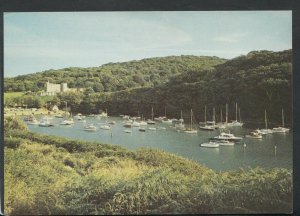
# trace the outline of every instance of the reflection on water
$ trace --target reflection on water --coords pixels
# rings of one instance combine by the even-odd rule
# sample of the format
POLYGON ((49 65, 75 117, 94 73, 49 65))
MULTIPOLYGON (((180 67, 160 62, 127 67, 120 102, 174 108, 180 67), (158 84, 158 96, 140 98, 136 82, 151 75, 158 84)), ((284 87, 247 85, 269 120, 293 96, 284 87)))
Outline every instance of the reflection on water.
MULTIPOLYGON (((224 171, 225 170, 237 169, 241 167, 256 167, 258 166, 267 168, 278 167, 292 168, 292 133, 282 134, 272 134, 264 136, 263 140, 258 140, 249 138, 245 138, 234 146, 221 146, 218 148, 208 148, 200 147, 199 144, 207 142, 209 138, 218 135, 220 131, 198 131, 198 134, 186 134, 175 130, 166 125, 158 124, 167 128, 166 130, 161 130, 140 132, 137 127, 132 128, 132 133, 124 133, 123 118, 113 117, 109 119, 116 121, 116 125, 112 125, 112 130, 102 130, 98 127, 106 120, 99 120, 92 118, 86 118, 86 123, 92 123, 99 129, 95 132, 88 132, 83 130, 85 122, 76 121, 74 125, 70 126, 59 125, 62 119, 53 119, 53 122, 57 124, 55 127, 45 128, 34 125, 28 125, 29 129, 35 132, 72 138, 83 140, 97 141, 103 143, 116 144, 131 149, 136 149, 142 147, 149 147, 159 149, 176 154, 183 157, 191 159, 216 170, 224 171)), ((248 129, 236 127, 231 129, 232 133, 238 136, 243 136, 249 133, 248 129)))

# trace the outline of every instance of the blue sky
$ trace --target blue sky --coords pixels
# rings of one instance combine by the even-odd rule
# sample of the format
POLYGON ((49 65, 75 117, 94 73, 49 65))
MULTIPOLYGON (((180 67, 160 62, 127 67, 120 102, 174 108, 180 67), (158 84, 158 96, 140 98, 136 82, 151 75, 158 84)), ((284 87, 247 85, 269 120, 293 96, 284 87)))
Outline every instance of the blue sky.
POLYGON ((278 51, 292 48, 292 11, 273 11, 207 12, 195 11, 193 12, 50 12, 4 13, 4 77, 10 77, 52 69, 58 69, 68 67, 89 67, 98 66, 110 62, 120 62, 145 58, 175 55, 201 55, 216 56, 229 59, 249 52, 253 50, 267 50, 278 51))

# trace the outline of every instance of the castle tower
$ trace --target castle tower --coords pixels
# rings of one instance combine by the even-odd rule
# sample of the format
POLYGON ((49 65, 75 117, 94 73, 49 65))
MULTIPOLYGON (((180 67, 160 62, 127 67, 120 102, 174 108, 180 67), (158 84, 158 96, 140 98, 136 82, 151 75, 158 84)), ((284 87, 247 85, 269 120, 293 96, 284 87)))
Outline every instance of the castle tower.
POLYGON ((67 88, 67 83, 61 83, 61 87, 60 91, 63 92, 67 91, 68 87, 67 88))

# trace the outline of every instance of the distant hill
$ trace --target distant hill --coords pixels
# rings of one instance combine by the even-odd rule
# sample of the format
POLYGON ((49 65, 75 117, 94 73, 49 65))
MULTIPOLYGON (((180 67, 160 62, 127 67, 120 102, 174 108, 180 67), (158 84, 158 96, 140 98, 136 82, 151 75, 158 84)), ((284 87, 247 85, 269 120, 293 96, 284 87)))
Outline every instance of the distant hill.
POLYGON ((121 63, 108 64, 95 68, 70 68, 59 70, 53 70, 24 76, 20 76, 10 79, 5 79, 5 91, 19 90, 19 85, 23 85, 26 90, 30 90, 26 83, 36 83, 38 89, 45 81, 58 82, 68 82, 70 87, 93 87, 95 94, 91 89, 83 94, 75 95, 60 95, 51 103, 57 103, 64 107, 64 101, 67 101, 73 112, 90 113, 98 113, 100 109, 107 109, 110 115, 125 114, 135 115, 143 113, 145 117, 150 117, 152 106, 156 116, 163 115, 166 106, 168 117, 179 117, 181 109, 184 113, 185 119, 189 119, 190 108, 194 111, 196 121, 204 121, 204 106, 207 105, 207 119, 212 119, 212 109, 216 108, 216 120, 220 122, 220 112, 222 108, 224 122, 225 118, 225 104, 229 104, 229 119, 235 119, 235 102, 240 107, 242 120, 249 122, 261 122, 263 127, 264 117, 264 110, 266 109, 270 125, 281 124, 281 111, 283 107, 285 114, 285 123, 291 126, 292 118, 292 49, 279 52, 265 51, 253 51, 245 55, 229 60, 222 59, 215 57, 206 57, 184 56, 144 59, 144 60, 121 63))
POLYGON ((216 57, 181 56, 172 56, 168 57, 150 58, 137 61, 132 61, 120 63, 111 63, 103 65, 99 67, 81 68, 66 68, 58 70, 49 70, 42 72, 31 74, 18 76, 13 78, 5 78, 4 85, 4 91, 7 92, 30 91, 34 91, 36 92, 42 90, 45 82, 49 81, 53 83, 59 83, 66 82, 70 88, 76 87, 80 88, 82 87, 86 88, 91 87, 96 92, 105 92, 118 91, 130 88, 145 87, 152 87, 167 82, 172 77, 182 73, 188 70, 197 70, 212 69, 214 66, 225 62, 227 60, 216 57))
POLYGON ((189 110, 193 108, 197 120, 204 120, 204 106, 207 105, 207 117, 212 119, 212 113, 213 107, 215 107, 218 121, 220 120, 220 110, 222 107, 223 113, 223 122, 225 119, 225 104, 228 103, 229 107, 229 115, 230 119, 235 119, 235 101, 241 109, 241 116, 243 120, 254 120, 264 122, 264 109, 267 110, 269 121, 275 124, 281 123, 281 109, 284 109, 286 123, 291 123, 292 117, 292 49, 280 52, 262 51, 255 51, 243 56, 237 57, 222 64, 216 65, 214 70, 191 69, 170 78, 170 81, 160 86, 153 88, 142 88, 116 92, 112 95, 100 96, 97 102, 97 107, 106 107, 112 113, 118 113, 122 111, 129 114, 136 114, 138 110, 149 116, 153 105, 156 115, 160 115, 164 114, 164 108, 166 105, 168 114, 172 117, 179 117, 181 109, 185 112, 187 119, 189 114, 189 110))

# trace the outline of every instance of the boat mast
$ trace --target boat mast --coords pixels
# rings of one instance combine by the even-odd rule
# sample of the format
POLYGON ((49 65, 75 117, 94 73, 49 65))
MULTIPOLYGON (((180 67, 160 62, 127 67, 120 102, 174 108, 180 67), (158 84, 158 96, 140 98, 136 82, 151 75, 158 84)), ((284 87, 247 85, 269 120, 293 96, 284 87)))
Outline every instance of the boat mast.
POLYGON ((282 127, 284 127, 284 110, 282 108, 282 127))
POLYGON ((222 107, 221 109, 221 124, 222 122, 222 107))
POLYGON ((236 122, 238 120, 237 117, 237 102, 236 105, 236 122))
POLYGON ((215 108, 213 108, 213 120, 215 123, 215 108))
POLYGON ((67 102, 65 102, 66 104, 65 115, 67 118, 67 102))
POLYGON ((154 115, 153 110, 153 106, 151 112, 152 122, 153 120, 154 115))
POLYGON ((181 119, 183 119, 183 114, 181 109, 181 119))
POLYGON ((265 127, 267 130, 267 118, 266 109, 265 112, 265 127))
POLYGON ((205 106, 205 121, 204 121, 206 125, 206 104, 205 106))
POLYGON ((191 121, 190 128, 192 131, 192 108, 191 111, 191 121))
POLYGON ((228 122, 228 104, 226 102, 226 125, 228 122))

